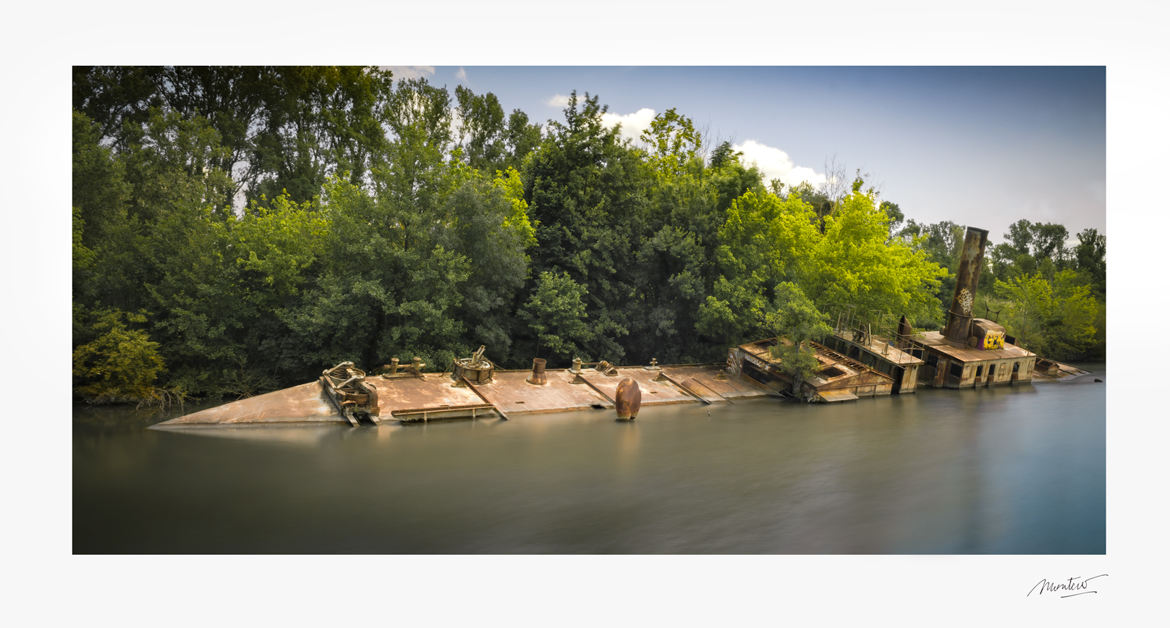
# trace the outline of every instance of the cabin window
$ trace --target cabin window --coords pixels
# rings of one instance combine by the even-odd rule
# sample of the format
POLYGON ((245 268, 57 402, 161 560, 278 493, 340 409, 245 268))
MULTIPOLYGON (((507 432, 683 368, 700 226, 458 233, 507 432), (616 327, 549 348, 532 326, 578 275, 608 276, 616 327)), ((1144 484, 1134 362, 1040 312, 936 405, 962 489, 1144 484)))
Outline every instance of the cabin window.
POLYGON ((963 367, 960 363, 955 363, 951 365, 950 374, 956 377, 962 378, 963 374, 963 367))
POLYGON ((1020 363, 1021 362, 1017 361, 1013 363, 1012 370, 1013 373, 1018 373, 1019 369, 1020 363))
POLYGON ((982 375, 983 368, 982 365, 978 365, 980 366, 977 366, 975 375, 978 377, 982 375))
POLYGON ((933 366, 937 364, 938 360, 937 356, 933 353, 927 354, 926 363, 929 366, 933 366))

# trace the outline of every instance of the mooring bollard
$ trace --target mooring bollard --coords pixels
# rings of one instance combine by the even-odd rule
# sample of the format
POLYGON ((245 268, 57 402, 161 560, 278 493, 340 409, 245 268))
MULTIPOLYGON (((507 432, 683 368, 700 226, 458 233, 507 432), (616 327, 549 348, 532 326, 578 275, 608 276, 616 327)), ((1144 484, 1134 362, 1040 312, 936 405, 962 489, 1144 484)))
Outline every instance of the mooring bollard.
POLYGON ((533 361, 532 371, 530 377, 525 380, 529 383, 536 385, 544 385, 547 381, 545 373, 546 360, 541 358, 534 358, 533 361))
POLYGON ((636 381, 629 377, 626 377, 619 382, 615 396, 615 407, 618 420, 634 420, 636 417, 640 408, 641 398, 641 394, 639 386, 636 381))

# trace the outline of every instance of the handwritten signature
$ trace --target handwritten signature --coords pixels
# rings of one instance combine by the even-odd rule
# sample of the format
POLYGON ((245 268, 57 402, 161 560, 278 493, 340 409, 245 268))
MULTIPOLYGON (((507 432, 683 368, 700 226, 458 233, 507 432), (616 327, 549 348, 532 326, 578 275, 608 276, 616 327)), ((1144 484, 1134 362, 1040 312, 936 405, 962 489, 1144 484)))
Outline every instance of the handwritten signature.
POLYGON ((1071 577, 1064 581, 1053 582, 1046 579, 1040 580, 1028 593, 1026 597, 1030 597, 1035 592, 1038 597, 1047 592, 1055 594, 1066 593, 1059 598, 1065 598, 1098 593, 1096 589, 1090 589, 1090 582, 1096 579, 1108 576, 1108 574, 1101 574, 1089 578, 1071 577))

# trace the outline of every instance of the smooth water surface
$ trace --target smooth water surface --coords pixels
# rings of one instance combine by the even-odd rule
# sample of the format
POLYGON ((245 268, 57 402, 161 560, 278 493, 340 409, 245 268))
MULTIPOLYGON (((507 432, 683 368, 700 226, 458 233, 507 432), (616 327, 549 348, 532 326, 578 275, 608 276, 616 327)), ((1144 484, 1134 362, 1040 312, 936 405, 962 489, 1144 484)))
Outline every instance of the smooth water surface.
POLYGON ((73 432, 73 549, 75 553, 777 553, 781 554, 958 553, 1092 554, 1105 552, 1105 398, 1104 365, 1084 365, 1095 373, 1076 382, 961 391, 924 389, 915 394, 831 405, 807 405, 764 399, 714 406, 686 405, 645 408, 634 423, 615 422, 609 410, 420 425, 204 428, 179 432, 144 429, 163 418, 124 409, 76 409, 73 432))

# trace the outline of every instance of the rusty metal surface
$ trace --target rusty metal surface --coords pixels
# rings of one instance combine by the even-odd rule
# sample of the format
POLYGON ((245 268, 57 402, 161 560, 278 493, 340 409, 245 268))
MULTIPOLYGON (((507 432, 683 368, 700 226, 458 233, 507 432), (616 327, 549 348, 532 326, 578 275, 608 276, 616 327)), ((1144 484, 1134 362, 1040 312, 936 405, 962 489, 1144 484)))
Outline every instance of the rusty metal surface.
POLYGON ((992 360, 1011 359, 1035 357, 1035 354, 1015 345, 1005 343, 1003 349, 977 349, 964 345, 960 346, 956 343, 944 337, 939 331, 927 331, 917 335, 915 339, 930 349, 943 354, 948 357, 965 363, 992 360))
POLYGON ((615 398, 615 410, 619 419, 627 419, 631 420, 637 417, 641 404, 641 393, 640 388, 636 381, 627 376, 620 381, 616 389, 615 398))
POLYGON ((898 365, 923 364, 924 361, 888 343, 886 339, 876 335, 872 335, 868 338, 868 342, 864 341, 858 342, 839 332, 836 337, 868 351, 883 360, 898 365))
MULTIPOLYGON (((714 402, 738 398, 766 396, 769 390, 746 377, 730 376, 718 365, 690 365, 651 370, 640 367, 610 367, 618 376, 608 376, 594 369, 583 369, 580 375, 561 369, 544 371, 545 384, 530 384, 531 371, 495 371, 490 383, 457 386, 449 375, 431 374, 387 377, 367 376, 361 383, 370 388, 376 397, 382 421, 393 419, 412 420, 425 412, 431 417, 470 415, 472 410, 485 415, 492 406, 504 415, 555 412, 599 408, 612 409, 619 382, 626 376, 637 383, 642 396, 641 405, 714 402), (682 384, 686 389, 671 383, 667 377, 682 384)), ((161 427, 307 422, 345 423, 318 381, 226 404, 167 421, 161 427)))
MULTIPOLYGON (((874 369, 857 360, 841 354, 820 343, 809 341, 809 346, 815 350, 815 356, 821 366, 817 373, 804 381, 802 387, 816 392, 833 389, 846 390, 859 396, 886 395, 891 393, 893 385, 893 378, 874 369)), ((739 346, 746 359, 762 369, 769 377, 786 384, 791 384, 792 379, 779 368, 780 361, 772 357, 769 348, 776 343, 778 339, 767 339, 739 346)))
POLYGON ((729 376, 722 367, 714 365, 663 367, 663 371, 676 381, 684 382, 693 379, 709 390, 725 399, 745 398, 767 396, 770 391, 749 378, 741 376, 729 376))
POLYGON ((898 347, 901 349, 909 348, 908 337, 912 335, 913 329, 905 315, 901 315, 895 334, 895 336, 898 340, 898 347))
POLYGON ((546 360, 541 358, 534 358, 531 375, 526 381, 531 384, 540 385, 547 383, 547 378, 545 374, 546 366, 546 360))
POLYGON ((563 370, 545 371, 546 383, 541 385, 530 384, 527 380, 531 375, 531 371, 496 371, 491 383, 476 386, 476 390, 487 400, 509 414, 564 411, 588 409, 595 406, 610 408, 614 405, 583 384, 572 384, 574 376, 563 370))
POLYGON ((449 375, 437 374, 426 374, 420 378, 385 379, 377 377, 367 378, 366 383, 371 385, 377 390, 382 420, 388 419, 391 414, 425 410, 439 410, 446 408, 482 406, 484 402, 477 394, 466 386, 456 386, 449 375))
POLYGON ((848 390, 843 389, 839 390, 818 391, 817 396, 818 400, 825 402, 840 402, 857 400, 859 397, 848 390))
MULTIPOLYGON (((816 350, 816 357, 824 366, 823 372, 832 368, 847 369, 854 378, 868 382, 873 379, 884 380, 892 383, 893 378, 874 369, 857 360, 844 355, 820 343, 809 341, 810 345, 816 350)), ((840 383, 845 379, 838 377, 828 378, 828 383, 840 383)))
POLYGON ((697 396, 706 403, 731 403, 728 399, 715 392, 701 382, 694 378, 689 378, 680 382, 687 391, 697 396))
POLYGON ((956 276, 956 286, 943 335, 947 338, 965 344, 970 331, 970 324, 973 317, 973 304, 987 240, 988 231, 968 226, 961 254, 958 272, 956 276))
POLYGON ((1053 382, 1071 380, 1086 375, 1090 374, 1090 372, 1070 365, 1050 360, 1038 359, 1035 369, 1032 374, 1033 381, 1042 382, 1053 382), (1042 370, 1041 367, 1042 362, 1048 364, 1049 368, 1042 370))
POLYGON ((637 382, 642 394, 642 406, 677 403, 697 403, 696 399, 679 388, 664 380, 658 378, 659 371, 647 370, 641 367, 615 367, 617 375, 609 376, 602 373, 586 369, 580 375, 609 398, 614 400, 618 384, 623 378, 628 377, 637 382))
POLYGON ((482 345, 469 358, 455 358, 453 365, 454 376, 458 379, 463 379, 472 384, 485 384, 491 381, 495 368, 494 363, 484 357, 486 346, 482 345))
POLYGON ((251 423, 324 422, 345 422, 324 396, 320 384, 315 381, 306 384, 268 393, 207 409, 164 422, 160 426, 208 425, 223 425, 251 423))

